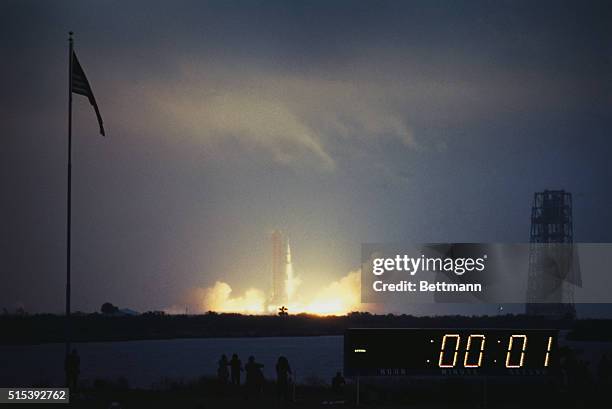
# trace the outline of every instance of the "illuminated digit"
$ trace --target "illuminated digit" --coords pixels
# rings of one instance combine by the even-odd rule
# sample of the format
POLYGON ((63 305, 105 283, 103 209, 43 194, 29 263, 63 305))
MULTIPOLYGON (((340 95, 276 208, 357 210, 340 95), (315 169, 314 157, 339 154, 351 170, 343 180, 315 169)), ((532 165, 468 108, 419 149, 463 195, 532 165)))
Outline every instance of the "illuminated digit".
POLYGON ((471 334, 468 338, 466 350, 464 360, 464 367, 469 368, 476 368, 481 366, 485 344, 485 335, 479 334, 471 334), (480 348, 479 350, 477 364, 468 364, 468 359, 470 351, 471 343, 473 338, 480 339, 480 348))
POLYGON ((545 356, 544 367, 548 367, 549 363, 550 353, 551 350, 553 337, 552 336, 548 338, 547 351, 545 356))
POLYGON ((442 343, 441 350, 439 358, 439 368, 453 368, 456 364, 459 347, 460 341, 460 334, 445 334, 443 338, 442 343), (448 338, 452 338, 456 339, 452 365, 443 364, 446 344, 448 338))
POLYGON ((506 368, 520 368, 523 366, 525 353, 527 345, 527 335, 512 335, 509 340, 509 342, 506 359, 506 368), (511 352, 513 347, 514 339, 522 339, 522 344, 521 351, 520 360, 518 365, 511 365, 510 362, 511 356, 511 352))

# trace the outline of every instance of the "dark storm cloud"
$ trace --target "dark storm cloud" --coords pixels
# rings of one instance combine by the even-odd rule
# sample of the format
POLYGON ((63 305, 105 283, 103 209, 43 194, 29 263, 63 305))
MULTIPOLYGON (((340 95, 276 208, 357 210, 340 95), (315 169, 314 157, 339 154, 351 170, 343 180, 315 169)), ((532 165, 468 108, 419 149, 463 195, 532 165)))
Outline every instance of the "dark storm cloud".
POLYGON ((95 139, 95 118, 85 100, 75 99, 75 293, 76 308, 93 309, 106 300, 139 309, 160 308, 179 303, 186 288, 209 285, 219 278, 249 286, 267 282, 267 232, 276 226, 289 231, 308 282, 321 283, 326 273, 338 277, 356 267, 361 241, 526 241, 531 193, 546 188, 564 188, 575 192, 576 239, 582 241, 611 241, 612 227, 605 215, 610 199, 610 111, 612 107, 610 6, 608 2, 218 2, 4 2, 0 8, 3 145, 1 166, 2 268, 1 307, 22 303, 31 310, 61 311, 64 259, 66 80, 66 32, 75 30, 77 52, 98 99, 111 138, 95 139))

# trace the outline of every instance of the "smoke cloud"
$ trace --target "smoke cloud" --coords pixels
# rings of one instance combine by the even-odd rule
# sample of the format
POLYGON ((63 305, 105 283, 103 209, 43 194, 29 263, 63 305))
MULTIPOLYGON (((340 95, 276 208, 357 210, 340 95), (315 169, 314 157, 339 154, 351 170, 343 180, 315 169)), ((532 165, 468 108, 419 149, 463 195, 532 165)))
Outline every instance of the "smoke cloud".
MULTIPOLYGON (((296 277, 293 282, 294 301, 290 302, 288 306, 289 312, 293 314, 300 313, 308 313, 320 315, 341 315, 363 309, 360 300, 360 270, 350 272, 340 279, 328 284, 313 294, 309 296, 299 292, 298 288, 301 281, 296 277)), ((261 314, 269 312, 274 313, 277 306, 271 306, 267 305, 265 292, 255 288, 249 288, 242 294, 234 294, 232 288, 228 283, 218 281, 211 287, 192 289, 188 297, 187 305, 192 307, 188 310, 194 313, 201 313, 210 311, 228 313, 261 314)), ((167 313, 184 313, 184 308, 174 307, 167 309, 167 313)))
POLYGON ((325 315, 339 315, 362 309, 360 297, 361 274, 358 270, 350 272, 339 280, 331 283, 317 292, 311 301, 307 302, 303 312, 325 315))
POLYGON ((186 307, 190 313, 202 313, 210 311, 221 312, 225 313, 232 312, 248 314, 260 314, 264 312, 266 299, 263 291, 253 288, 247 289, 243 294, 239 295, 234 294, 231 286, 227 283, 218 280, 213 286, 204 288, 202 287, 197 287, 190 290, 186 298, 185 307, 181 307, 173 306, 165 311, 171 314, 184 313, 186 307))

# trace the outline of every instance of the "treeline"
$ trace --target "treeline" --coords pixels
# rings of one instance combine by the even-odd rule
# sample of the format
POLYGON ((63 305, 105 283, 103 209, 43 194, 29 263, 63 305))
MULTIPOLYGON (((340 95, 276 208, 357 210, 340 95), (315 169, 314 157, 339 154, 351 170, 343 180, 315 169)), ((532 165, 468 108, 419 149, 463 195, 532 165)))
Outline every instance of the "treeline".
MULTIPOLYGON (((377 315, 366 313, 352 313, 345 316, 323 317, 303 314, 284 316, 252 316, 236 314, 170 315, 150 313, 136 316, 107 316, 100 314, 80 315, 71 317, 71 339, 75 342, 110 341, 183 338, 228 337, 309 336, 332 335, 342 335, 347 328, 355 327, 370 328, 396 327, 415 328, 540 328, 578 329, 572 332, 574 340, 607 335, 612 339, 612 320, 590 320, 586 321, 554 320, 522 315, 417 317, 408 315, 377 315)), ((26 344, 63 342, 66 334, 66 322, 63 316, 62 315, 0 316, 0 344, 26 344)))

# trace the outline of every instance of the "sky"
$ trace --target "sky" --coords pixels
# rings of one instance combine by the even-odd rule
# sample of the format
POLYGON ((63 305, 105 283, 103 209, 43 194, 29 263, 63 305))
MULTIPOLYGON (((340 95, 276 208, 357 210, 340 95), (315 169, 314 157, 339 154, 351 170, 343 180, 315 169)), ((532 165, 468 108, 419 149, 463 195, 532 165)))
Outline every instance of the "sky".
POLYGON ((280 229, 290 238, 294 265, 302 295, 332 294, 359 269, 361 242, 526 242, 529 238, 529 214, 534 191, 564 189, 573 193, 575 242, 612 242, 611 194, 612 56, 612 5, 608 2, 308 1, 130 1, 3 1, 0 5, 0 105, 2 145, 0 152, 0 308, 60 313, 64 307, 67 137, 68 31, 75 31, 75 50, 96 95, 108 137, 99 137, 95 116, 85 97, 74 96, 72 252, 73 310, 94 311, 105 301, 139 311, 181 309, 220 283, 231 287, 231 296, 246 297, 251 289, 266 293, 271 285, 271 231, 280 229))

